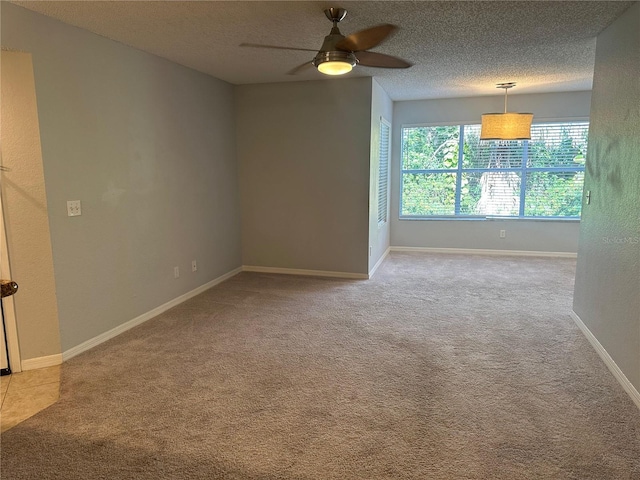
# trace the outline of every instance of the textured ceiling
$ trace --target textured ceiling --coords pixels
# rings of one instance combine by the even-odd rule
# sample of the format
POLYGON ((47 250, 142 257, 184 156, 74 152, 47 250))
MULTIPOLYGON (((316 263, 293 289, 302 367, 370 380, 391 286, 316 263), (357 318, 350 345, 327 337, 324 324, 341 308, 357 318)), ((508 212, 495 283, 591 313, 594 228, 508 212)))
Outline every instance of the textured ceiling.
POLYGON ((495 83, 517 81, 515 94, 522 93, 586 90, 591 89, 596 36, 634 2, 493 1, 443 2, 419 1, 276 2, 256 1, 17 1, 13 3, 212 75, 233 84, 276 82, 328 78, 314 70, 294 76, 284 74, 290 69, 313 58, 313 52, 243 48, 238 45, 244 42, 318 49, 332 26, 323 13, 323 8, 340 6, 348 10, 347 17, 339 24, 344 35, 381 23, 390 23, 400 26, 400 31, 374 51, 402 57, 415 64, 406 71, 358 67, 347 76, 374 76, 393 100, 425 99, 496 94, 495 83))

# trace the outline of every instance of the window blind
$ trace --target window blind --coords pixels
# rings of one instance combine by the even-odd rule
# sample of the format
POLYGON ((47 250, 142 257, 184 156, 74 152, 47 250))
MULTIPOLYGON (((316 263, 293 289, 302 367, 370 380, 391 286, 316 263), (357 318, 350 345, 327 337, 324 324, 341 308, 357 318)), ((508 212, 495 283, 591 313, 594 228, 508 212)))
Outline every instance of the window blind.
POLYGON ((378 224, 383 224, 387 222, 388 202, 388 185, 389 163, 390 141, 390 127, 388 123, 381 119, 380 126, 379 162, 378 183, 378 224))

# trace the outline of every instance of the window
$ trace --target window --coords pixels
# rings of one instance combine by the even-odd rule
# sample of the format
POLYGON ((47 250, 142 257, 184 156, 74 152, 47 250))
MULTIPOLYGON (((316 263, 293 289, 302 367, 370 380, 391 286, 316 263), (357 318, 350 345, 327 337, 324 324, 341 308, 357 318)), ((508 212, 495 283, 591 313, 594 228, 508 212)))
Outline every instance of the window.
POLYGON ((390 146, 390 124, 381 117, 380 122, 379 162, 378 177, 378 226, 382 225, 387 222, 388 212, 388 178, 389 168, 390 146))
POLYGON ((578 219, 580 215, 589 122, 567 122, 541 123, 532 125, 531 140, 521 141, 479 141, 480 125, 468 125, 417 127, 402 127, 402 178, 400 215, 405 218, 454 217, 574 218, 578 219))

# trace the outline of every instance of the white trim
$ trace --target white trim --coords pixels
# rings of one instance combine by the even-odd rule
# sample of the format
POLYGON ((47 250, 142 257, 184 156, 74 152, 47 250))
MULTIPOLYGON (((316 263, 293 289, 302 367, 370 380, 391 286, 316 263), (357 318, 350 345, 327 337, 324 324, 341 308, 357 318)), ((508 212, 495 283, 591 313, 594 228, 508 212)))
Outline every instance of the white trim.
POLYGON ((385 259, 389 254, 391 250, 391 247, 388 247, 386 250, 369 272, 368 277, 372 278, 374 274, 385 259))
POLYGON ((231 271, 178 297, 112 329, 82 343, 62 353, 63 361, 66 361, 122 333, 155 317, 181 303, 236 275, 242 271, 242 266, 231 271))
POLYGON ((444 248, 423 247, 390 246, 391 251, 410 251, 432 253, 459 254, 484 255, 507 256, 527 256, 542 257, 565 258, 577 259, 577 253, 571 252, 558 252, 536 251, 505 250, 483 249, 444 248))
POLYGON ((26 359, 21 362, 22 371, 33 370, 52 366, 59 365, 63 362, 63 354, 55 354, 53 355, 26 359))
POLYGON ((570 315, 575 323, 580 329, 590 343, 608 368, 639 409, 640 409, 640 393, 627 378, 606 350, 574 311, 570 311, 570 315))
MULTIPOLYGON (((22 366, 15 310, 14 297, 10 296, 0 300, 3 304, 6 333, 5 341, 8 349, 9 363, 12 373, 18 373, 22 370, 22 366)), ((2 278, 11 279, 11 273, 8 250, 8 246, 4 218, 2 197, 2 193, 0 190, 0 271, 2 278)))
POLYGON ((360 273, 342 272, 318 270, 296 269, 273 267, 253 266, 243 265, 241 270, 249 272, 269 273, 294 275, 338 278, 353 279, 368 279, 369 275, 360 273))
MULTIPOLYGON (((9 351, 9 363, 12 373, 17 373, 21 372, 22 368, 21 354, 20 352, 14 300, 13 295, 2 299, 4 310, 4 315, 6 331, 6 337, 7 347, 9 351)), ((7 276, 11 279, 10 275, 7 276)))

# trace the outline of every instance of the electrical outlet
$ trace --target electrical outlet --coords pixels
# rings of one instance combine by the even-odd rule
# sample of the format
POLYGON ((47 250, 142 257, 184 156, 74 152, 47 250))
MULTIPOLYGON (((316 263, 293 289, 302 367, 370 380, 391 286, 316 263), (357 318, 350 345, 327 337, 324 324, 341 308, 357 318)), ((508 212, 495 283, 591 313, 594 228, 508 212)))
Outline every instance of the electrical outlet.
POLYGON ((80 216, 81 214, 81 201, 79 200, 75 200, 71 201, 67 201, 67 212, 68 216, 80 216))
POLYGON ((501 237, 499 238, 506 238, 506 230, 500 230, 499 236, 501 237))
POLYGON ((174 268, 174 278, 179 278, 179 268, 180 267, 176 266, 174 268))
POLYGON ((197 265, 196 260, 193 260, 191 265, 192 267, 192 272, 196 272, 197 270, 197 265))

